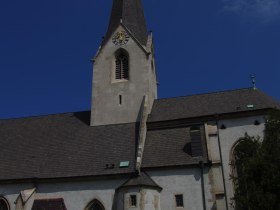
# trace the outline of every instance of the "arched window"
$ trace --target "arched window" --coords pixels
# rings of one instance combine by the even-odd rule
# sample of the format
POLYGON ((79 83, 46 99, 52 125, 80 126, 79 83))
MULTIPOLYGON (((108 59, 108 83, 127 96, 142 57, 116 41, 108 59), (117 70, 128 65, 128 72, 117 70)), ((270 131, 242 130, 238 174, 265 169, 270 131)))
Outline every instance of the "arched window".
POLYGON ((105 210, 105 209, 101 202, 95 199, 87 206, 89 207, 85 210, 105 210))
POLYGON ((7 201, 4 197, 0 197, 0 210, 9 210, 9 206, 7 201))
POLYGON ((259 185, 261 174, 263 170, 262 168, 258 166, 259 160, 260 160, 258 155, 260 151, 261 142, 257 138, 253 138, 245 134, 245 136, 241 138, 236 142, 232 148, 231 153, 231 163, 232 171, 231 176, 233 183, 233 191, 234 195, 233 199, 233 203, 232 203, 236 210, 244 209, 248 209, 248 199, 251 199, 253 197, 248 197, 248 193, 252 193, 256 189, 255 186, 259 185))
POLYGON ((231 173, 231 177, 233 182, 234 190, 235 190, 239 187, 238 191, 239 190, 246 190, 242 188, 247 184, 242 183, 238 183, 243 180, 239 180, 239 175, 242 174, 244 163, 244 162, 248 161, 248 158, 254 155, 255 151, 257 145, 253 142, 247 138, 251 138, 249 136, 245 136, 237 141, 233 146, 231 150, 230 157, 231 173))
POLYGON ((238 182, 237 178, 238 176, 238 172, 239 168, 237 167, 240 166, 236 163, 238 163, 238 155, 236 151, 236 148, 240 142, 239 140, 238 142, 236 142, 233 146, 231 150, 230 160, 231 172, 231 176, 233 184, 233 190, 235 190, 237 186, 238 182))
POLYGON ((118 80, 124 79, 128 80, 129 78, 129 62, 128 55, 124 50, 120 50, 116 53, 115 60, 115 79, 118 80))

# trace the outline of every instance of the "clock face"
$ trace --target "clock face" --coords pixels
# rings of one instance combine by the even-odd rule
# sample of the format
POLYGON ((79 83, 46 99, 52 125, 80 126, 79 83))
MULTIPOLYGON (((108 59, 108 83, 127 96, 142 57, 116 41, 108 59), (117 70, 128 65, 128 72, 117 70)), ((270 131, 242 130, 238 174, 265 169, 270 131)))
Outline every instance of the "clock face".
POLYGON ((128 36, 127 32, 123 31, 118 31, 120 32, 117 32, 113 35, 112 40, 113 43, 118 46, 123 45, 127 43, 129 39, 129 34, 128 36))

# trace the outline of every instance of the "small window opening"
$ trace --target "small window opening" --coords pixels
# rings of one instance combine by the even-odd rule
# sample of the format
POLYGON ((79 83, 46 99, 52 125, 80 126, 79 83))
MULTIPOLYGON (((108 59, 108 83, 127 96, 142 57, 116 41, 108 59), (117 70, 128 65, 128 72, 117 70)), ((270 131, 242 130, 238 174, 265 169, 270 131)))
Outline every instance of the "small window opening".
POLYGON ((129 77, 129 65, 128 56, 127 56, 123 53, 122 53, 117 56, 116 55, 115 66, 115 79, 119 80, 124 79, 128 79, 129 77))
POLYGON ((254 105, 253 104, 249 104, 248 103, 247 108, 253 109, 254 107, 254 105))
POLYGON ((119 105, 123 104, 122 103, 122 95, 119 95, 119 105))
POLYGON ((130 162, 128 161, 121 161, 119 167, 121 168, 125 168, 129 167, 130 162))
POLYGON ((130 206, 133 207, 137 207, 137 196, 135 195, 130 195, 130 206))
POLYGON ((184 207, 183 199, 183 195, 181 194, 177 195, 175 195, 176 205, 176 207, 184 207))
POLYGON ((254 125, 258 126, 259 124, 260 126, 260 122, 257 120, 255 120, 254 125))

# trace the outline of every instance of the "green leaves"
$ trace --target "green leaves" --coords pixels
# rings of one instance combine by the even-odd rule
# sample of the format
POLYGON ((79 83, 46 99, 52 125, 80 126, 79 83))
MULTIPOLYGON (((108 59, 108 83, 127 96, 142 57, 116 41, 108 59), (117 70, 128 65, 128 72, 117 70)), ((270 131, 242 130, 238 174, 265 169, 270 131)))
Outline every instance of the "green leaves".
POLYGON ((235 147, 232 165, 234 169, 234 173, 232 177, 233 181, 235 184, 235 193, 234 200, 236 205, 236 209, 241 210, 280 210, 280 110, 273 110, 267 119, 265 133, 263 141, 262 142, 259 138, 251 137, 246 134, 245 137, 241 138, 239 144, 235 147))

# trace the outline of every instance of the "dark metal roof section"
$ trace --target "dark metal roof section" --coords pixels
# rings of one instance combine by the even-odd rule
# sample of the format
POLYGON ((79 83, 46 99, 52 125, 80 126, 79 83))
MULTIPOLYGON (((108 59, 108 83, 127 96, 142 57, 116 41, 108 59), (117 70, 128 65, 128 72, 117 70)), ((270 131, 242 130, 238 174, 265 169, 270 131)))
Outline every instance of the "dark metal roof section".
POLYGON ((148 122, 160 122, 164 121, 181 119, 194 118, 227 114, 247 112, 260 110, 272 108, 276 108, 280 109, 280 102, 276 100, 268 95, 257 89, 249 88, 234 90, 227 91, 210 93, 187 96, 172 98, 161 99, 155 100, 153 106, 151 114, 149 115, 148 122))
POLYGON ((66 206, 65 208, 64 200, 61 198, 57 198, 59 199, 38 199, 34 200, 34 202, 31 210, 63 210, 67 210, 66 206))
POLYGON ((41 179, 52 178, 64 178, 81 177, 103 175, 129 174, 135 172, 135 150, 137 131, 136 123, 91 127, 89 125, 90 112, 79 112, 77 113, 69 113, 44 116, 5 120, 0 123, 0 160, 0 180, 26 179, 37 178, 41 179), (122 168, 119 166, 121 161, 130 161, 129 167, 122 168))
POLYGON ((136 187, 146 187, 155 188, 159 190, 162 190, 162 188, 151 179, 149 175, 144 172, 141 172, 140 175, 136 174, 133 176, 128 180, 121 186, 119 188, 136 187))
POLYGON ((140 45, 146 45, 148 34, 145 20, 144 13, 142 5, 141 0, 113 0, 113 4, 112 9, 109 25, 104 41, 105 42, 109 39, 112 34, 116 29, 119 25, 121 21, 130 31, 135 38, 142 44, 140 45))

